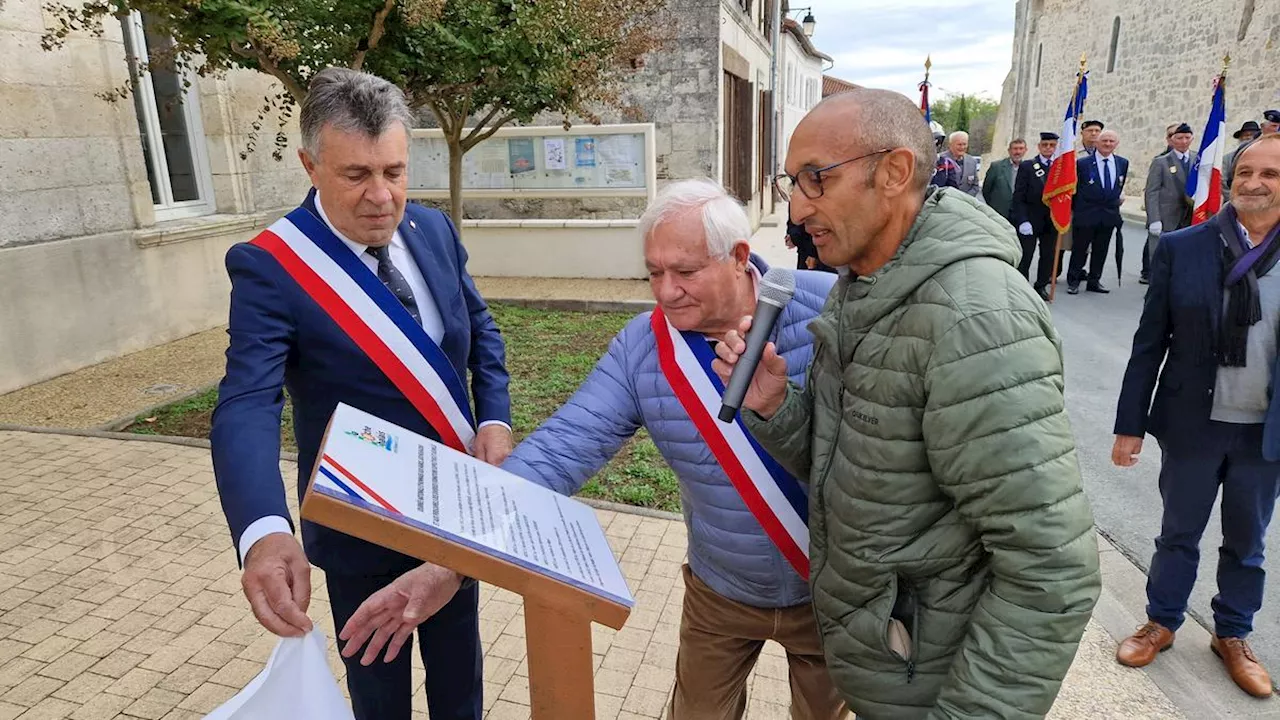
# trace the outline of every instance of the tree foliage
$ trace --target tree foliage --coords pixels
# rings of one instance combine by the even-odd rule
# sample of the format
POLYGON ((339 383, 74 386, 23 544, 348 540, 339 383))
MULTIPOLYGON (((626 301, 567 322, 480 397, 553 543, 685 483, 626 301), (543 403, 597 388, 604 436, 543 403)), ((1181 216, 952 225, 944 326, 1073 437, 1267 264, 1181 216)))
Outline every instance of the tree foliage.
MULTIPOLYGON (((53 21, 42 40, 45 50, 55 50, 76 32, 102 33, 104 20, 137 11, 146 16, 149 34, 172 37, 172 45, 150 51, 151 61, 207 77, 242 67, 272 75, 285 91, 264 101, 264 113, 286 113, 304 98, 311 76, 327 66, 343 66, 375 73, 402 87, 412 107, 431 109, 450 147, 450 181, 454 219, 461 221, 461 156, 509 122, 527 122, 544 112, 596 121, 595 108, 617 103, 622 83, 646 54, 665 44, 665 0, 93 0, 83 3, 45 5, 53 21)), ((108 94, 123 97, 132 91, 131 83, 108 94)))
POLYGON ((981 155, 990 150, 995 121, 999 108, 999 103, 979 95, 959 94, 949 94, 945 97, 933 103, 931 108, 932 118, 942 124, 947 134, 957 130, 962 130, 970 134, 970 154, 981 155))

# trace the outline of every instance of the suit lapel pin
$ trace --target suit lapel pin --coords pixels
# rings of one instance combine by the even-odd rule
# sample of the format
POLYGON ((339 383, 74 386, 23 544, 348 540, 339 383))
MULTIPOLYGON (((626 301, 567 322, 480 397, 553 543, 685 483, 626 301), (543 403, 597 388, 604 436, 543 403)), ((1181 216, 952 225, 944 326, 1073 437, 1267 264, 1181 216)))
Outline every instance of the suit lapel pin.
POLYGON ((409 220, 409 225, 411 229, 416 229, 416 222, 412 220, 409 220))
POLYGON ((1175 165, 1171 166, 1170 165, 1170 170, 1171 174, 1177 174, 1179 168, 1175 165))

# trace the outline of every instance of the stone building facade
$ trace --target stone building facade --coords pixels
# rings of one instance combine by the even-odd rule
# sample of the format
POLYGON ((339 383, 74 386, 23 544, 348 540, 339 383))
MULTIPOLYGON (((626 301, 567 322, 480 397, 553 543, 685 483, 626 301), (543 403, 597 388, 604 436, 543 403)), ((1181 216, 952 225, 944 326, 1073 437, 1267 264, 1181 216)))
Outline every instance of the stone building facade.
POLYGON ((804 117, 823 97, 824 78, 823 71, 832 60, 829 56, 817 50, 812 41, 804 32, 800 24, 789 18, 783 21, 783 28, 780 57, 778 140, 778 164, 785 163, 791 135, 804 117))
MULTIPOLYGON (((602 123, 655 123, 658 182, 705 176, 724 181, 747 205, 754 223, 773 211, 772 193, 768 186, 769 133, 776 127, 770 118, 771 20, 776 0, 669 0, 666 25, 672 30, 667 47, 646 57, 645 63, 628 78, 617 106, 597 109, 602 123)), ((575 219, 635 219, 643 210, 643 199, 590 198, 576 200, 544 199, 467 200, 463 211, 467 218, 496 219, 566 218, 575 219)), ((565 118, 546 113, 533 121, 535 125, 556 126, 565 118)))
MULTIPOLYGON (((217 78, 196 78, 188 91, 177 78, 159 71, 139 77, 145 91, 112 103, 99 97, 130 80, 131 57, 161 47, 165 39, 151 36, 142 17, 105 24, 103 35, 74 34, 60 50, 42 51, 41 36, 53 23, 39 0, 0 0, 0 393, 226 323, 229 286, 222 260, 231 244, 247 240, 299 202, 309 184, 295 156, 297 125, 284 126, 289 143, 282 162, 272 159, 274 124, 256 140, 256 151, 242 158, 265 97, 277 90, 267 76, 243 70, 217 78)), ((604 123, 655 123, 658 182, 707 175, 733 185, 756 221, 774 211, 768 158, 771 111, 771 19, 776 0, 669 0, 670 45, 648 56, 627 82, 620 107, 601 112, 604 123)), ((578 200, 467 201, 469 218, 574 218, 615 221, 638 218, 644 200, 594 198, 578 200)), ((536 124, 558 125, 563 118, 543 117, 536 124)))
POLYGON ((239 158, 270 83, 257 73, 234 72, 221 79, 200 79, 184 98, 177 79, 157 72, 147 86, 154 98, 108 102, 96 96, 123 85, 129 76, 125 39, 128 32, 132 48, 156 42, 141 24, 106 23, 104 36, 74 35, 60 51, 44 52, 40 37, 51 23, 38 0, 7 0, 0 4, 0 393, 126 353, 189 335, 225 322, 229 287, 222 259, 230 244, 249 239, 302 196, 309 184, 296 159, 272 160, 270 135, 258 139, 258 152, 239 158))
POLYGON ((1165 149, 1165 129, 1168 124, 1187 122, 1196 130, 1196 149, 1210 110, 1213 78, 1222 70, 1222 56, 1231 53, 1226 95, 1228 132, 1232 132, 1248 119, 1260 120, 1262 111, 1280 106, 1280 81, 1273 69, 1280 60, 1280 0, 1182 0, 1176 3, 1118 3, 1107 0, 1017 0, 1012 69, 1005 82, 994 144, 999 157, 1010 139, 1023 136, 1033 143, 1039 131, 1060 131, 1082 53, 1086 54, 1090 76, 1085 117, 1100 119, 1121 135, 1119 153, 1133 161, 1127 193, 1141 195, 1150 159, 1165 149))

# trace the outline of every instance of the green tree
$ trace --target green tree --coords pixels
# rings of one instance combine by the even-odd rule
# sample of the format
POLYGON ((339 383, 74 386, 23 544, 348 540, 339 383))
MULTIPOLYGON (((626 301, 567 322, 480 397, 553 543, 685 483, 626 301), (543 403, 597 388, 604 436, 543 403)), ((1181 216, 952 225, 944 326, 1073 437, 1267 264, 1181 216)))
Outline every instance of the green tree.
MULTIPOLYGON (((430 109, 444 134, 450 153, 451 214, 459 226, 462 219, 461 175, 463 155, 508 123, 529 121, 542 112, 580 117, 597 122, 593 108, 617 103, 622 82, 645 55, 663 45, 665 0, 318 0, 91 0, 82 4, 46 6, 54 21, 41 42, 46 50, 55 50, 73 32, 103 33, 103 19, 139 11, 147 17, 151 32, 172 37, 172 44, 152 54, 151 62, 206 76, 241 67, 270 74, 284 89, 267 100, 254 130, 260 130, 265 114, 277 112, 277 159, 285 142, 283 129, 294 108, 304 98, 311 76, 327 66, 343 66, 375 73, 402 86, 412 107, 430 109)), ((116 100, 132 92, 132 82, 103 96, 116 100)))
POLYGON ((933 119, 942 124, 947 134, 960 129, 971 134, 969 153, 980 155, 990 150, 995 120, 999 110, 999 103, 979 95, 950 93, 933 104, 931 110, 933 119))

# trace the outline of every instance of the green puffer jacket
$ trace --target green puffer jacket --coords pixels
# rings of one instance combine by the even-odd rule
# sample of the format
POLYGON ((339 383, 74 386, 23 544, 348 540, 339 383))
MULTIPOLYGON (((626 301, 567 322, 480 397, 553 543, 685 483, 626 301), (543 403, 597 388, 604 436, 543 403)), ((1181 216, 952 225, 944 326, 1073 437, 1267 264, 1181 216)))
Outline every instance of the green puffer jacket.
POLYGON ((755 438, 798 477, 810 479, 811 586, 829 669, 837 686, 861 720, 960 718, 1036 719, 1049 712, 1101 589, 1092 513, 1084 495, 1064 399, 1060 342, 1046 307, 1015 268, 1020 253, 1011 227, 993 211, 955 189, 932 190, 902 247, 888 264, 869 277, 841 277, 812 329, 816 348, 805 391, 793 386, 771 421, 744 412, 755 438), (910 637, 902 654, 889 648, 890 618, 901 620, 910 637))

